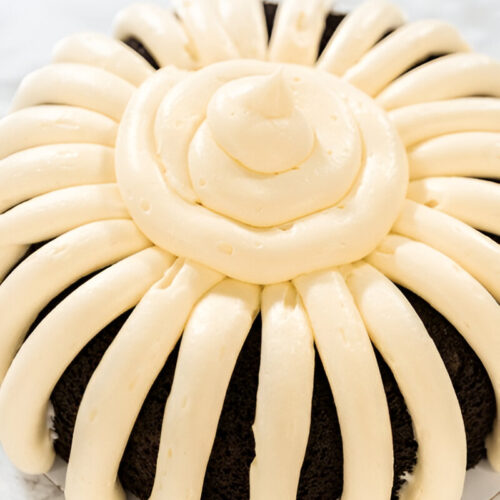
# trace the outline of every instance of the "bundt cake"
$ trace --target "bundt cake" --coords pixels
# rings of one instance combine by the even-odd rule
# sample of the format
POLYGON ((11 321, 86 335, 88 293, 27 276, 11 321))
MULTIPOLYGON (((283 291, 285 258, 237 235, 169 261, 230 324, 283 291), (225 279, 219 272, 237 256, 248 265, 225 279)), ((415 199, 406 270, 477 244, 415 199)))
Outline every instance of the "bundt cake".
POLYGON ((0 442, 13 463, 28 474, 48 472, 57 454, 69 463, 65 491, 68 500, 119 500, 129 491, 142 500, 332 500, 460 500, 466 471, 485 457, 500 472, 500 185, 500 63, 473 52, 452 25, 430 20, 407 23, 399 8, 383 0, 369 0, 348 15, 332 12, 326 0, 285 0, 279 5, 252 0, 179 0, 175 11, 149 4, 132 5, 117 15, 114 39, 95 34, 75 34, 56 45, 53 63, 29 75, 20 85, 10 113, 0 123, 0 442))

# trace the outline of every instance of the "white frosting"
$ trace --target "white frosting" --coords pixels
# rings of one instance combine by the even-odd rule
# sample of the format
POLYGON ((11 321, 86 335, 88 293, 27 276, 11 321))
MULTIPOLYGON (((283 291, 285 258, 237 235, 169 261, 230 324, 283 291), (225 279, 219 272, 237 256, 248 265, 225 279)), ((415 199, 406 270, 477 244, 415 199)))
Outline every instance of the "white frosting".
POLYGON ((238 49, 226 30, 219 11, 217 7, 217 1, 211 0, 199 0, 194 2, 190 0, 175 0, 175 4, 178 12, 191 38, 194 48, 194 53, 198 64, 202 66, 229 59, 235 59, 239 57, 238 49))
POLYGON ((24 109, 9 115, 0 121, 0 135, 3 139, 0 143, 0 161, 10 155, 33 147, 61 143, 88 143, 106 146, 114 146, 117 130, 117 124, 111 119, 93 111, 67 106, 56 106, 48 105, 24 109))
POLYGON ((190 40, 182 25, 169 10, 153 4, 142 4, 136 3, 120 11, 114 22, 114 37, 124 40, 132 36, 139 40, 150 52, 160 66, 174 65, 180 68, 190 69, 194 67, 193 50, 190 40))
POLYGON ((5 245, 34 243, 49 240, 79 226, 100 220, 113 219, 130 219, 128 213, 121 199, 117 184, 103 184, 101 185, 79 186, 54 191, 37 197, 18 205, 0 216, 0 242, 5 245))
POLYGON ((287 0, 279 3, 276 15, 269 47, 269 61, 292 63, 307 65, 313 65, 317 57, 321 38, 325 23, 325 18, 331 5, 331 0, 309 0, 305 2, 301 0, 287 0))
POLYGON ((432 55, 437 55, 468 51, 469 47, 460 35, 456 28, 444 22, 435 20, 425 20, 405 25, 379 43, 356 64, 345 73, 344 78, 352 84, 369 95, 375 96, 394 80, 414 65, 432 55))
POLYGON ((53 389, 66 368, 88 342, 107 325, 121 314, 136 305, 147 291, 161 276, 173 259, 158 248, 149 248, 124 259, 90 279, 72 293, 45 317, 22 346, 6 376, 0 392, 0 436, 4 449, 24 472, 33 474, 47 472, 53 464, 54 455, 51 436, 45 426, 47 407, 53 389), (46 345, 53 346, 47 351, 46 345))
POLYGON ((450 177, 452 178, 430 178, 412 182, 409 187, 408 198, 441 211, 454 217, 477 229, 500 235, 500 184, 484 180, 450 177))
POLYGON ((470 53, 472 54, 455 54, 446 56, 417 68, 404 75, 386 88, 377 98, 380 105, 389 110, 408 105, 458 97, 479 96, 491 96, 500 97, 500 62, 486 56, 470 53))
POLYGON ((500 132, 500 99, 490 98, 463 98, 410 105, 390 112, 390 116, 398 131, 406 147, 413 146, 422 141, 441 135, 471 131, 500 132))
POLYGON ((53 51, 53 62, 58 63, 78 63, 100 68, 118 76, 135 86, 139 85, 153 74, 153 68, 137 53, 124 44, 103 35, 91 33, 84 33, 69 36, 58 43, 53 51))
POLYGON ((227 33, 233 42, 237 49, 240 57, 244 58, 259 59, 265 59, 267 54, 268 36, 265 15, 261 0, 218 0, 216 3, 218 7, 221 20, 227 33))
POLYGON ((296 499, 300 475, 308 441, 311 416, 311 408, 313 392, 315 355, 311 327, 297 292, 291 283, 265 286, 262 296, 262 338, 261 359, 255 421, 253 428, 256 446, 256 456, 250 468, 250 500, 276 499, 291 500, 296 499))
POLYGON ((46 66, 32 73, 23 80, 14 98, 12 111, 47 103, 54 104, 62 104, 85 108, 101 113, 115 120, 119 121, 135 87, 121 78, 114 75, 102 69, 90 66, 71 63, 60 63, 46 66))
MULTIPOLYGON (((344 447, 344 500, 390 499, 393 480, 393 452, 387 403, 370 339, 392 369, 410 411, 419 448, 417 466, 400 494, 404 500, 459 500, 463 483, 466 448, 463 424, 451 383, 430 337, 402 294, 368 264, 355 262, 365 258, 392 280, 410 288, 450 319, 483 361, 500 402, 499 287, 499 246, 467 225, 500 234, 500 187, 495 183, 451 176, 499 177, 500 99, 469 96, 500 96, 500 63, 476 54, 451 54, 400 75, 429 55, 469 50, 454 28, 440 22, 424 21, 405 26, 401 10, 382 0, 364 3, 342 22, 316 66, 316 58, 329 2, 285 0, 279 7, 269 49, 261 0, 178 0, 178 17, 165 8, 142 4, 128 7, 116 19, 114 40, 88 33, 67 38, 55 48, 54 63, 27 77, 15 98, 14 112, 0 122, 0 280, 4 278, 33 243, 57 236, 27 259, 0 284, 0 380, 7 374, 0 388, 0 439, 14 462, 27 472, 47 471, 53 460, 52 436, 46 426, 47 402, 58 379, 84 345, 111 320, 140 302, 103 358, 88 387, 77 418, 66 493, 68 500, 123 500, 117 473, 128 438, 145 397, 185 327, 177 368, 165 415, 152 499, 200 499, 205 471, 230 375, 260 303, 260 285, 268 285, 263 292, 263 343, 255 427, 256 453, 250 476, 251 500, 295 498, 308 436, 314 367, 313 339, 318 348, 335 397, 344 447), (18 353, 29 326, 48 302, 77 279, 111 265, 75 290, 44 318, 18 353), (164 70, 154 74, 152 66, 122 42, 130 37, 139 41, 164 70), (407 201, 408 165, 402 142, 408 149, 412 178, 407 201), (223 60, 229 60, 192 73, 185 72, 223 60), (392 230, 418 241, 387 234, 392 230), (353 86, 378 97, 375 102, 353 86)), ((500 417, 487 443, 491 464, 500 470, 500 417)))
POLYGON ((312 328, 316 345, 325 369, 335 401, 343 441, 344 473, 342 500, 352 500, 369 498, 375 500, 386 500, 390 498, 393 482, 393 458, 392 435, 387 402, 380 373, 372 346, 364 325, 353 299, 340 272, 334 269, 310 274, 296 279, 294 283, 304 303, 312 328))
POLYGON ((407 200, 402 211, 391 231, 427 244, 451 258, 484 285, 496 299, 500 302, 500 245, 469 226, 452 217, 420 204, 407 200))
POLYGON ((3 281, 6 276, 14 266, 23 256, 26 252, 29 246, 19 245, 12 245, 10 246, 0 246, 0 282, 3 281))
MULTIPOLYGON (((347 70, 353 66, 389 32, 403 25, 405 18, 401 10, 395 5, 385 0, 369 0, 364 2, 344 18, 333 35, 318 62, 318 68, 339 76, 343 76, 347 70)), ((378 73, 382 68, 377 68, 378 73)))
POLYGON ((157 479, 152 498, 174 498, 193 500, 201 498, 206 468, 214 440, 228 385, 239 354, 260 306, 260 287, 226 279, 216 286, 201 299, 192 312, 183 334, 173 385, 167 403, 162 431, 161 444, 163 452, 159 454, 157 479))
POLYGON ((465 476, 467 457, 467 446, 464 425, 459 404, 445 366, 438 351, 420 319, 402 293, 386 278, 366 263, 360 263, 343 270, 346 281, 353 295, 373 342, 392 370, 411 416, 418 447, 417 464, 408 482, 398 496, 403 500, 428 499, 457 500, 461 498, 465 476))
POLYGON ((500 133, 482 132, 463 132, 454 134, 445 135, 427 140, 409 149, 408 158, 410 165, 410 176, 412 180, 428 177, 445 176, 464 176, 494 178, 500 178, 500 133))
MULTIPOLYGON (((353 184, 361 168, 362 143, 356 123, 347 107, 323 88, 304 81, 299 90, 288 83, 281 72, 269 75, 250 77, 232 81, 219 89, 207 106, 207 121, 198 129, 189 147, 188 167, 195 198, 206 208, 254 227, 271 227, 288 223, 296 219, 330 207, 342 200, 353 184), (292 92, 303 95, 294 101, 292 92)), ((162 142, 162 132, 157 132, 161 142, 160 151, 167 151, 170 135, 162 142)), ((164 123, 158 119, 158 128, 170 126, 169 120, 164 123)), ((170 147, 166 156, 165 164, 170 160, 170 147)))
POLYGON ((114 159, 114 149, 96 144, 57 144, 30 148, 12 155, 0 161, 0 213, 32 198, 60 189, 82 185, 95 185, 115 182, 114 159))
MULTIPOLYGON (((250 76, 270 75, 276 71, 276 65, 254 61, 236 61, 213 65, 186 78, 172 89, 172 76, 170 70, 161 71, 138 91, 129 105, 121 127, 117 147, 117 176, 124 200, 137 224, 155 243, 173 253, 191 257, 233 278, 256 283, 272 283, 292 278, 298 274, 334 265, 351 262, 369 253, 392 225, 406 191, 407 165, 399 140, 382 112, 367 98, 333 76, 297 66, 282 65, 282 74, 291 88, 297 92, 297 102, 307 97, 313 88, 325 98, 325 108, 300 111, 315 114, 308 120, 310 124, 338 121, 339 133, 349 141, 332 150, 333 166, 342 165, 339 177, 347 188, 355 163, 350 163, 346 158, 358 158, 357 145, 363 143, 363 160, 359 176, 350 189, 332 199, 330 208, 308 215, 319 207, 311 205, 326 190, 339 188, 330 185, 324 180, 312 199, 304 199, 301 190, 309 189, 297 183, 288 183, 287 178, 305 174, 309 162, 302 163, 298 169, 262 178, 262 190, 268 182, 286 186, 288 194, 300 198, 287 210, 297 210, 307 204, 302 218, 287 220, 287 226, 263 228, 242 223, 199 204, 189 174, 190 160, 188 152, 193 146, 192 137, 202 132, 206 110, 215 92, 250 76), (344 103, 335 105, 335 115, 328 114, 340 95, 344 103), (351 128, 353 122, 359 126, 359 139, 351 128), (315 259, 309 258, 312 248, 315 259)), ((222 189, 236 201, 238 213, 251 204, 252 191, 239 189, 237 200, 229 188, 239 175, 244 179, 257 177, 257 173, 236 166, 223 172, 232 174, 222 178, 217 175, 217 189, 222 189)), ((220 157, 206 156, 207 172, 221 168, 220 157)), ((323 139, 322 128, 317 128, 317 143, 324 143, 327 154, 329 140, 336 141, 335 136, 323 139)), ((273 212, 286 209, 274 203, 264 215, 274 217, 273 212)), ((203 189, 208 192, 211 187, 209 178, 203 189)), ((273 191, 272 196, 285 196, 273 191)), ((242 137, 244 145, 249 137, 242 137)), ((225 154, 228 165, 231 158, 225 154)))
POLYGON ((97 222, 79 227, 59 237, 41 248, 20 264, 5 280, 0 286, 0 330, 2 334, 2 348, 0 352, 0 381, 3 379, 11 362, 22 343, 29 327, 43 308, 58 294, 78 279, 144 248, 150 244, 142 235, 131 221, 123 220, 97 222))
POLYGON ((418 294, 452 323, 462 335, 478 356, 490 377, 497 401, 497 416, 492 434, 488 440, 488 456, 494 468, 500 471, 500 363, 500 337, 498 333, 498 325, 500 321, 500 307, 496 301, 483 286, 451 259, 422 243, 409 240, 399 236, 389 235, 375 252, 367 260, 384 273, 388 278, 418 294))
MULTIPOLYGON (((107 499, 125 499, 124 493, 116 481, 120 462, 135 421, 146 396, 179 338, 194 305, 205 292, 222 280, 223 276, 193 263, 178 260, 150 290, 135 309, 104 356, 88 385, 77 416, 66 482, 66 495, 70 500, 107 499), (106 446, 94 446, 100 442, 106 442, 106 446)), ((152 499, 162 498, 164 468, 159 460, 152 499)), ((163 460, 169 453, 162 438, 159 455, 163 460)))

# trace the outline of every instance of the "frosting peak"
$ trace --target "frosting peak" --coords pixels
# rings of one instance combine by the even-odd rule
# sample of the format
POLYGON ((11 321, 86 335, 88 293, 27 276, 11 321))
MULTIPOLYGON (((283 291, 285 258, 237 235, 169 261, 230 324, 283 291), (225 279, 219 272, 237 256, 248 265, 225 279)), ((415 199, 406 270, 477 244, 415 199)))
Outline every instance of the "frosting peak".
POLYGON ((281 66, 275 72, 268 75, 253 76, 235 80, 223 86, 217 91, 209 104, 207 112, 208 123, 215 140, 222 149, 250 170, 265 174, 274 174, 287 171, 302 163, 312 153, 315 138, 313 130, 301 111, 297 108, 292 90, 285 78, 281 66))

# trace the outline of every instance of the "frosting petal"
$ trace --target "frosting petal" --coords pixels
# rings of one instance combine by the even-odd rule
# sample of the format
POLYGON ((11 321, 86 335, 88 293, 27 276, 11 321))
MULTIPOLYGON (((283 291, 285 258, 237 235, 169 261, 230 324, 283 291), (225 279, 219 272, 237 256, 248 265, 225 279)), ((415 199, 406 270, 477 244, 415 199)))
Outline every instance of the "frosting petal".
POLYGON ((296 500, 300 474, 306 450, 309 435, 314 376, 315 354, 313 344, 313 336, 308 319, 296 290, 291 283, 265 286, 262 296, 262 314, 263 320, 261 360, 255 422, 253 428, 256 445, 256 456, 250 468, 250 500, 277 498, 285 500, 296 500))

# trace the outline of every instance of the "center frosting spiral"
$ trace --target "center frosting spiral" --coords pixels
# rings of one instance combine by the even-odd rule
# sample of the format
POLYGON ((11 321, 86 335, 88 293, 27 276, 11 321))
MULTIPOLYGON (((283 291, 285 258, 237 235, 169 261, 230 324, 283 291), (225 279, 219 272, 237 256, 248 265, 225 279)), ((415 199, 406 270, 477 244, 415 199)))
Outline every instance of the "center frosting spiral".
POLYGON ((283 281, 314 270, 348 263, 362 258, 374 249, 393 224, 405 195, 408 179, 406 155, 397 134, 383 111, 368 97, 334 76, 307 67, 245 60, 236 60, 213 65, 197 72, 187 73, 168 68, 159 72, 140 89, 130 103, 120 128, 117 149, 117 177, 125 201, 136 223, 155 243, 175 254, 196 260, 233 278, 261 284, 283 281))

